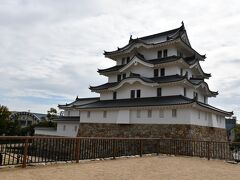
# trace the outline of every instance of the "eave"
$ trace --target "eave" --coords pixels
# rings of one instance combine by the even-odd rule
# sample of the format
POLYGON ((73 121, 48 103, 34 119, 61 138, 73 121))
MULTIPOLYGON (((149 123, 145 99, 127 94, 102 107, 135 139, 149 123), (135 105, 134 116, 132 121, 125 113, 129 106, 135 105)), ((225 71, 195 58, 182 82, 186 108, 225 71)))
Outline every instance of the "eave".
POLYGON ((167 40, 163 42, 157 43, 148 43, 150 44, 140 41, 139 41, 136 43, 131 44, 131 46, 130 46, 126 49, 116 50, 118 51, 107 52, 105 51, 104 53, 105 57, 109 58, 114 60, 114 58, 122 54, 123 53, 127 53, 133 51, 131 50, 136 50, 141 47, 147 48, 160 47, 173 44, 181 41, 180 40, 179 38, 177 39, 173 39, 167 40))
MULTIPOLYGON (((182 67, 187 68, 192 66, 192 67, 199 61, 193 57, 188 57, 184 58, 179 56, 169 56, 164 58, 160 58, 154 59, 146 60, 142 54, 141 57, 138 55, 134 55, 133 57, 127 64, 123 65, 119 65, 115 66, 105 69, 100 69, 98 70, 99 74, 108 76, 106 75, 112 74, 116 72, 122 72, 132 65, 136 63, 139 63, 145 66, 150 67, 155 67, 170 66, 176 64, 180 64, 182 67), (192 58, 195 60, 190 61, 186 59, 192 58)), ((205 76, 203 77, 208 77, 207 74, 202 74, 205 76)))
POLYGON ((212 106, 208 104, 203 103, 198 101, 195 101, 194 104, 195 107, 198 106, 204 109, 208 110, 212 110, 225 116, 230 117, 233 115, 233 111, 231 112, 225 111, 218 108, 212 106))
POLYGON ((211 75, 210 73, 205 73, 202 68, 199 62, 197 62, 189 67, 192 69, 194 68, 198 69, 198 70, 203 77, 207 79, 208 79, 212 76, 211 75))

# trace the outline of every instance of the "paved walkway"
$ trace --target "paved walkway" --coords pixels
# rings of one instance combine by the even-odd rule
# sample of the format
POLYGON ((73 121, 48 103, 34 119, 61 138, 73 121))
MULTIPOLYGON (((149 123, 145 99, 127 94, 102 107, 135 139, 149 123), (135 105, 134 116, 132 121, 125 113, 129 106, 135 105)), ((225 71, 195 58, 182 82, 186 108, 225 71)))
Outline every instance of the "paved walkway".
POLYGON ((0 180, 90 180, 160 180, 164 179, 181 180, 196 180, 200 179, 205 180, 227 180, 240 180, 240 165, 226 163, 226 162, 218 160, 212 160, 208 161, 205 159, 189 157, 181 157, 159 156, 152 156, 154 157, 132 158, 124 158, 115 160, 95 161, 82 162, 79 164, 69 164, 53 165, 37 167, 29 167, 25 169, 18 168, 12 169, 4 169, 0 170, 0 180))

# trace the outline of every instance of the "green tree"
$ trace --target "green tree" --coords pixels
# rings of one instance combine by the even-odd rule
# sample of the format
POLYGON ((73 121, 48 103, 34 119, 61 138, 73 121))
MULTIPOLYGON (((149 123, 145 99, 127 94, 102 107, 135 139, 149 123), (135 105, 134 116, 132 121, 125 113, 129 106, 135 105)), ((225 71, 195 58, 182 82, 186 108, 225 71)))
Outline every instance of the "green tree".
POLYGON ((34 126, 36 127, 57 127, 57 124, 55 122, 51 121, 43 121, 39 122, 39 123, 34 126))
POLYGON ((12 136, 17 136, 22 134, 20 134, 21 132, 21 124, 20 126, 19 121, 7 121, 7 127, 5 133, 5 135, 12 136))
POLYGON ((11 114, 11 113, 6 106, 0 105, 0 120, 9 120, 9 118, 11 114))
POLYGON ((47 117, 50 121, 51 120, 57 117, 57 110, 54 108, 50 108, 50 109, 47 114, 47 117))
POLYGON ((0 135, 6 134, 8 128, 9 118, 11 114, 11 113, 6 106, 0 105, 0 135))
POLYGON ((234 129, 235 137, 234 141, 240 142, 240 124, 237 124, 235 128, 234 129))

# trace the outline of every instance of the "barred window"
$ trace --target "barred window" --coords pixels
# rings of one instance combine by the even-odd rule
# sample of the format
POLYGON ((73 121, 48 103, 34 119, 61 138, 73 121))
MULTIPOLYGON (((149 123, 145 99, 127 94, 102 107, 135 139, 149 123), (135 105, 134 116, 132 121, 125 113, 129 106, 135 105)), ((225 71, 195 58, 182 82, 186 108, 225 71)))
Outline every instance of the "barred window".
POLYGON ((163 110, 159 110, 159 118, 164 118, 164 111, 163 110))
POLYGON ((141 118, 141 110, 137 110, 137 115, 136 116, 137 118, 141 118))
POLYGON ((177 117, 177 109, 172 109, 172 117, 175 117, 173 118, 177 117))
POLYGON ((152 110, 148 110, 147 115, 148 118, 151 118, 152 116, 152 110))
POLYGON ((90 111, 87 112, 87 117, 90 118, 90 111))
POLYGON ((107 111, 104 111, 103 114, 103 118, 107 118, 107 111))

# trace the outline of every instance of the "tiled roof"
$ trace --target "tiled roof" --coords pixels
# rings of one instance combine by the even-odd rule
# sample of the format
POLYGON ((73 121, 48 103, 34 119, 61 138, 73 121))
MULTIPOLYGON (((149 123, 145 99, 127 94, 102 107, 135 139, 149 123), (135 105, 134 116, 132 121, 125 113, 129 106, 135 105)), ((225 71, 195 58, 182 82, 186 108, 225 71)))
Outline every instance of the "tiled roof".
POLYGON ((106 69, 98 69, 98 72, 100 73, 104 72, 102 73, 111 72, 117 71, 126 65, 117 65, 106 69))
POLYGON ((54 119, 54 121, 58 122, 61 121, 75 122, 75 121, 79 122, 80 120, 80 116, 59 116, 59 117, 54 119))
MULTIPOLYGON (((137 78, 147 83, 161 83, 174 82, 182 80, 186 77, 184 76, 176 75, 166 76, 150 78, 145 77, 141 76, 138 74, 131 73, 130 76, 122 80, 122 81, 128 79, 133 78, 137 78)), ((121 81, 118 82, 106 83, 99 86, 91 86, 90 89, 93 90, 101 90, 110 88, 115 86, 119 84, 121 81)))
POLYGON ((193 102, 193 100, 180 95, 178 96, 166 96, 158 97, 142 98, 126 99, 108 100, 102 100, 82 106, 76 107, 80 109, 97 108, 106 108, 125 107, 132 107, 151 106, 156 106, 173 105, 188 104, 192 102, 193 102))
POLYGON ((81 109, 88 109, 107 108, 115 108, 134 107, 143 107, 160 106, 179 105, 184 105, 194 103, 204 108, 219 112, 229 116, 233 115, 233 112, 229 112, 219 109, 208 104, 203 103, 195 100, 196 99, 191 99, 181 95, 178 95, 174 96, 167 96, 157 97, 141 98, 127 99, 107 100, 99 100, 99 101, 80 106, 76 106, 76 108, 81 109))
MULTIPOLYGON (((180 56, 170 56, 162 58, 159 58, 147 60, 144 57, 144 56, 139 53, 136 54, 138 55, 134 55, 140 58, 138 59, 140 59, 147 63, 153 64, 153 65, 166 63, 171 62, 173 62, 179 60, 181 57, 187 64, 191 65, 198 61, 195 57, 195 56, 188 57, 184 58, 180 56)), ((98 72, 100 73, 104 73, 117 71, 119 70, 131 62, 131 61, 128 63, 123 65, 119 65, 115 66, 105 69, 99 69, 98 72)))
MULTIPOLYGON (((178 28, 174 29, 159 33, 151 35, 138 38, 134 39, 132 39, 132 36, 131 36, 128 44, 121 48, 119 48, 115 51, 107 52, 105 50, 104 54, 106 55, 111 54, 116 52, 121 51, 127 48, 132 46, 134 44, 140 42, 144 44, 150 44, 146 42, 148 41, 147 40, 153 39, 157 38, 166 37, 166 41, 171 40, 178 38, 183 31, 185 31, 185 29, 184 24, 181 24, 183 25, 178 28)), ((153 44, 152 42, 151 44, 153 44)))
POLYGON ((207 104, 197 101, 196 103, 201 106, 212 110, 226 114, 229 116, 232 116, 233 114, 233 112, 228 112, 217 108, 208 104, 207 104))
MULTIPOLYGON (((78 97, 75 99, 76 100, 70 103, 62 104, 61 106, 59 103, 58 107, 61 108, 71 107, 81 102, 81 101, 88 101, 93 102, 91 101, 96 101, 100 100, 100 97, 96 97, 84 98, 80 98, 78 97)), ((89 102, 85 102, 87 103, 89 102)))

